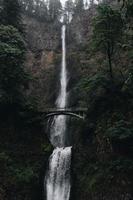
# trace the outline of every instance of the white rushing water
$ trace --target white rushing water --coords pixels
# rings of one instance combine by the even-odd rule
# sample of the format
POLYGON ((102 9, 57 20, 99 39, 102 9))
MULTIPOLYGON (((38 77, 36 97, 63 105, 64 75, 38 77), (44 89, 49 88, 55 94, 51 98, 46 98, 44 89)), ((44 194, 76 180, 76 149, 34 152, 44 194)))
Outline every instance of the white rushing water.
MULTIPOLYGON (((70 192, 70 186, 71 188, 70 181, 70 174, 71 154, 71 147, 66 147, 66 116, 62 115, 60 116, 56 116, 53 121, 51 128, 50 137, 51 142, 55 148, 55 149, 50 157, 49 162, 48 170, 46 176, 46 199, 49 200, 69 200, 70 192)), ((62 27, 62 61, 60 77, 60 91, 56 103, 57 108, 65 108, 67 105, 67 80, 66 59, 66 44, 65 39, 66 31, 66 27, 64 24, 62 27)))
POLYGON ((56 148, 50 158, 49 163, 49 172, 47 175, 47 188, 46 186, 47 194, 47 200, 69 200, 70 190, 70 171, 71 153, 71 147, 67 147, 65 148, 56 148))
MULTIPOLYGON (((56 102, 56 106, 58 109, 61 108, 65 108, 67 105, 67 78, 66 61, 66 50, 65 39, 66 27, 64 24, 62 27, 62 61, 60 77, 60 90, 59 95, 56 102)), ((65 133, 66 129, 66 116, 62 115, 61 115, 54 118, 53 123, 51 128, 51 132, 50 136, 51 142, 55 147, 64 147, 66 142, 66 137, 65 133)))

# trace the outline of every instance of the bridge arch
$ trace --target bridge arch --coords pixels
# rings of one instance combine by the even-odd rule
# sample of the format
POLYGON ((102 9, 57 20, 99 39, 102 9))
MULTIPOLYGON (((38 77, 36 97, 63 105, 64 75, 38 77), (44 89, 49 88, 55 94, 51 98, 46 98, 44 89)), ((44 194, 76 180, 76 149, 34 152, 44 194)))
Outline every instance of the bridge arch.
POLYGON ((52 112, 54 113, 49 113, 45 115, 45 118, 54 117, 52 116, 61 115, 67 115, 73 117, 79 118, 80 119, 84 119, 85 118, 84 115, 82 115, 70 112, 52 112))

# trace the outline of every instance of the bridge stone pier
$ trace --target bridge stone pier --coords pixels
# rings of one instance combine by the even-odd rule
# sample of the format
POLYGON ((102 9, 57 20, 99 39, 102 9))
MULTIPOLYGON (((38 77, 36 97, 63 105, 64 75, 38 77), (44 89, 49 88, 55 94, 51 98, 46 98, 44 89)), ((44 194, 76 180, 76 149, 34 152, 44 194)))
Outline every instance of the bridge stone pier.
POLYGON ((43 112, 44 118, 48 118, 58 115, 67 115, 73 117, 79 118, 81 119, 85 119, 86 114, 88 109, 86 108, 46 108, 43 112))

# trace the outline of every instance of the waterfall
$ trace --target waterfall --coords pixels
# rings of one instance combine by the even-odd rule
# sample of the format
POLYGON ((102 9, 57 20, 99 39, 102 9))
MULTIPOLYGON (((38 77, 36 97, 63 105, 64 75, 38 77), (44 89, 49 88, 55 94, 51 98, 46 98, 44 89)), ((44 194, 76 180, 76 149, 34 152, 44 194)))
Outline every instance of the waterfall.
MULTIPOLYGON (((61 34, 62 40, 62 61, 60 77, 60 90, 59 95, 57 99, 56 104, 57 108, 65 108, 67 105, 67 79, 66 62, 66 52, 65 37, 66 27, 64 24, 62 27, 62 36, 61 34)), ((66 129, 66 116, 62 115, 59 116, 54 118, 53 123, 51 128, 51 132, 50 136, 51 142, 55 147, 64 147, 66 142, 66 137, 65 133, 66 129)))
POLYGON ((49 170, 46 178, 47 180, 46 184, 47 200, 69 200, 70 190, 70 171, 71 153, 71 147, 68 147, 64 148, 56 148, 50 158, 49 163, 49 170))
MULTIPOLYGON (((49 200, 69 200, 70 192, 70 186, 71 188, 70 181, 70 174, 71 154, 71 147, 66 147, 66 141, 67 137, 66 132, 66 116, 62 115, 55 117, 52 124, 50 134, 50 140, 52 144, 55 148, 52 154, 49 159, 49 164, 47 173, 45 178, 46 194, 46 199, 49 200)), ((62 60, 60 78, 60 91, 56 103, 57 108, 65 108, 67 105, 67 80, 66 59, 66 36, 66 27, 67 26, 63 25, 61 34, 62 40, 62 60)))

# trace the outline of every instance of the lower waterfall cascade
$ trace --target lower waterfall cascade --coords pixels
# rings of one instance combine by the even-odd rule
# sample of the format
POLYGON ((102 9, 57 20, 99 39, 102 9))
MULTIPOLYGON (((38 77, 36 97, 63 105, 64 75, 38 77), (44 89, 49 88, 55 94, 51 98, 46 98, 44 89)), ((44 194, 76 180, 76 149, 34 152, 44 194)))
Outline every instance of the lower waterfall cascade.
MULTIPOLYGON (((48 168, 45 179, 46 196, 46 200, 69 200, 70 194, 70 190, 71 186, 70 181, 70 175, 71 155, 71 146, 65 145, 69 142, 67 140, 66 129, 66 116, 62 115, 54 117, 50 133, 50 140, 52 144, 55 148, 52 154, 49 159, 49 163, 48 168)), ((62 25, 61 37, 62 39, 62 60, 60 78, 60 90, 59 95, 56 102, 56 106, 59 108, 65 108, 67 105, 67 80, 66 59, 66 25, 62 25)))

